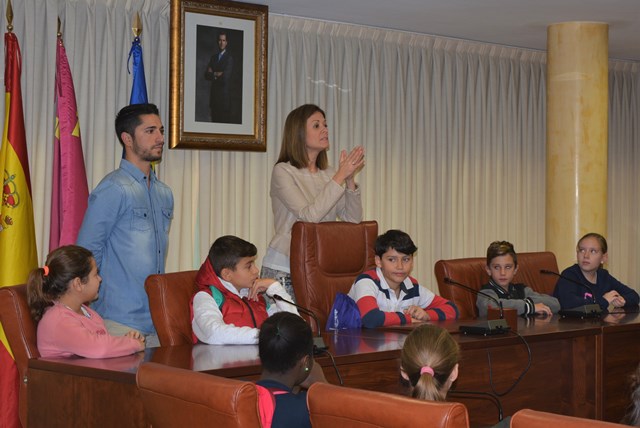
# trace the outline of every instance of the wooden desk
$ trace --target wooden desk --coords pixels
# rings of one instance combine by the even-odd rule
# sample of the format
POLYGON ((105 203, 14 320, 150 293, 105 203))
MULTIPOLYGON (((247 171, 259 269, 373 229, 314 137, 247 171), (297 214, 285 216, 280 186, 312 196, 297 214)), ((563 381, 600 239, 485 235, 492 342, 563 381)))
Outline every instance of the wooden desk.
MULTIPOLYGON (((618 421, 624 412, 629 397, 625 382, 638 363, 640 352, 640 318, 637 313, 610 320, 577 320, 552 318, 548 320, 519 320, 518 333, 525 338, 532 351, 532 366, 515 388, 501 399, 505 415, 510 415, 522 407, 584 417, 618 421)), ((198 345, 150 349, 134 356, 102 360, 76 359, 45 359, 31 360, 29 365, 28 420, 30 427, 147 426, 135 384, 135 375, 138 365, 145 361, 153 361, 173 366, 234 378, 257 379, 261 371, 256 346, 227 346, 198 345)), ((390 330, 358 330, 324 334, 346 386, 392 392, 400 392, 398 369, 400 349, 409 329, 400 327, 390 330)), ((455 390, 491 392, 488 358, 490 354, 494 387, 500 393, 510 387, 524 368, 527 361, 527 351, 521 340, 513 334, 496 337, 465 336, 457 334, 458 327, 470 321, 449 321, 440 324, 454 333, 462 351, 459 380, 455 384, 455 390)), ((467 404, 472 425, 489 425, 497 422, 497 411, 488 401, 455 396, 451 399, 467 404)), ((317 359, 323 367, 329 381, 337 384, 337 378, 327 356, 317 359)))

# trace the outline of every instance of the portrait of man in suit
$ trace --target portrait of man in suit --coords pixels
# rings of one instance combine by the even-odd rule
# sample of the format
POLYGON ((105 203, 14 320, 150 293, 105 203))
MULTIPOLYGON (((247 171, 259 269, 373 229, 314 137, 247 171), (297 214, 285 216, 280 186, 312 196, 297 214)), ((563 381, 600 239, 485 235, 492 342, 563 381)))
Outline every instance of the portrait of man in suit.
POLYGON ((229 123, 231 116, 231 85, 234 69, 234 61, 233 56, 227 51, 228 43, 227 34, 223 29, 218 33, 217 40, 217 44, 218 50, 211 56, 206 68, 205 75, 205 79, 211 82, 210 87, 209 107, 210 119, 212 122, 225 123, 229 123))

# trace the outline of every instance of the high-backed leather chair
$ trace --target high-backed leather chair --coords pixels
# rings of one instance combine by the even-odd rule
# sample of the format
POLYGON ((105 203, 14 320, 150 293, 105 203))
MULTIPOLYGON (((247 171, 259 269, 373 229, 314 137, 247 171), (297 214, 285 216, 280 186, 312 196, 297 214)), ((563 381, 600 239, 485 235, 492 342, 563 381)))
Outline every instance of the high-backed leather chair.
POLYGON ((25 284, 0 288, 0 318, 5 334, 14 356, 19 376, 19 413, 22 426, 27 427, 27 397, 28 375, 28 359, 33 358, 39 358, 40 354, 37 348, 37 342, 36 335, 37 327, 30 313, 27 301, 27 289, 25 284))
POLYGON ((190 310, 190 300, 198 289, 195 282, 197 270, 171 273, 150 275, 145 282, 145 287, 149 300, 150 313, 159 338, 161 346, 169 346, 192 343, 192 332, 190 310))
POLYGON ((365 221, 358 224, 343 222, 329 222, 317 223, 297 222, 293 225, 290 256, 291 278, 298 304, 313 311, 319 320, 321 330, 326 325, 327 317, 337 292, 347 293, 357 276, 364 271, 375 266, 375 253, 374 246, 378 231, 377 221, 365 221))
MULTIPOLYGON (((478 317, 478 311, 476 305, 476 295, 454 285, 447 284, 444 279, 449 278, 479 291, 481 286, 487 283, 489 278, 486 272, 486 257, 477 257, 475 258, 466 258, 437 261, 434 268, 440 295, 445 298, 452 301, 457 305, 461 319, 470 319, 478 317)), ((541 274, 540 269, 558 272, 556 257, 552 252, 517 253, 518 265, 518 271, 512 282, 517 283, 523 283, 530 287, 537 292, 552 295, 557 281, 557 276, 541 274)))
POLYGON ((398 395, 338 386, 325 383, 315 383, 309 389, 307 399, 312 427, 317 428, 334 428, 338 427, 361 428, 386 427, 395 428, 405 427, 426 426, 437 428, 465 428, 469 426, 469 420, 466 408, 463 404, 454 402, 436 402, 419 400, 398 395))
POLYGON ((511 428, 545 428, 552 427, 575 428, 606 428, 623 427, 624 425, 608 422, 568 416, 526 409, 522 409, 515 413, 511 419, 511 428))
POLYGON ((258 407, 258 396, 255 383, 235 380, 154 363, 144 363, 139 368, 135 377, 145 413, 153 428, 196 427, 211 427, 240 428, 261 426, 258 407))

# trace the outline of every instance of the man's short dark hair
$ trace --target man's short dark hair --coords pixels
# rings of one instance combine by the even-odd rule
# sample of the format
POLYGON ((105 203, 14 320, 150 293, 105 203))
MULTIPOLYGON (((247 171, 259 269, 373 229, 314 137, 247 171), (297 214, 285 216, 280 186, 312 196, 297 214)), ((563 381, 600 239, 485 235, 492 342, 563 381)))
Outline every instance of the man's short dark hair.
POLYGON ((257 252, 257 248, 254 244, 232 235, 226 235, 215 240, 209 251, 209 260, 215 273, 220 276, 223 269, 227 268, 235 271, 237 263, 243 258, 256 256, 257 252))
POLYGON ((375 254, 380 257, 390 249, 393 249, 400 253, 412 255, 418 250, 411 238, 407 233, 400 230, 392 229, 377 237, 375 244, 375 254))
POLYGON ((125 132, 132 136, 135 134, 135 129, 143 122, 140 118, 141 115, 153 114, 159 116, 159 112, 157 106, 153 104, 148 103, 144 104, 132 104, 123 108, 117 113, 115 121, 115 128, 117 136, 121 144, 124 146, 124 143, 121 137, 121 133, 125 132))
POLYGON ((279 312, 265 320, 260 329, 259 336, 259 356, 264 369, 273 373, 285 373, 290 370, 306 355, 313 355, 313 336, 310 326, 299 316, 289 312, 279 312))

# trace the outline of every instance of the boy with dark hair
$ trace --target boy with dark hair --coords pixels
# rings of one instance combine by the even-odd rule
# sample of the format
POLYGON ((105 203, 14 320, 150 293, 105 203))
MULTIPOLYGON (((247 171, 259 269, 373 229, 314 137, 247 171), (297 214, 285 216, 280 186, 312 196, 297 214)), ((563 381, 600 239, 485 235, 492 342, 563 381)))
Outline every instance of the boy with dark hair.
POLYGON ((458 318, 458 310, 454 303, 436 295, 432 292, 419 284, 416 279, 409 276, 413 267, 413 255, 417 249, 409 235, 399 230, 390 230, 376 238, 375 249, 375 261, 377 268, 365 272, 358 276, 348 295, 357 303, 362 321, 362 325, 366 328, 374 328, 382 326, 410 324, 415 321, 420 321, 454 319, 458 318))
POLYGON ((192 298, 192 327, 194 334, 194 342, 198 339, 202 342, 210 344, 257 344, 259 329, 262 324, 269 316, 278 312, 285 311, 298 315, 297 308, 282 301, 267 302, 263 293, 270 297, 278 295, 287 300, 292 299, 280 283, 270 278, 258 278, 258 269, 255 264, 257 249, 254 245, 237 237, 228 235, 218 238, 211 246, 208 257, 202 265, 196 277, 196 282, 200 290, 192 298))
MULTIPOLYGON (((487 249, 487 257, 486 272, 490 276, 489 283, 482 286, 481 291, 493 297, 502 303, 503 308, 509 308, 516 309, 519 316, 532 316, 536 314, 551 315, 560 311, 560 305, 557 299, 549 295, 537 293, 530 288, 523 284, 512 284, 511 282, 517 271, 517 256, 512 244, 506 241, 493 241, 487 249)), ((496 305, 493 301, 479 294, 476 303, 480 317, 486 317, 489 305, 496 305)))

